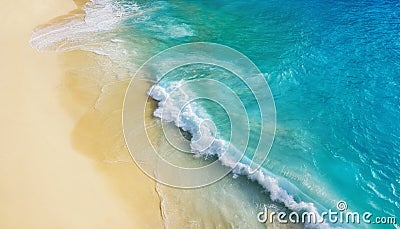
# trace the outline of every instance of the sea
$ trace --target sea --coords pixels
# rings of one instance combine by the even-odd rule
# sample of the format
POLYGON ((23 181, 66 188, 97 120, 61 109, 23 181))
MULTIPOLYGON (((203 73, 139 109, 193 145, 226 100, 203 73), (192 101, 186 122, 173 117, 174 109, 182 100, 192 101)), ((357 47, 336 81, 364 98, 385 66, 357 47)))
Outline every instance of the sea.
MULTIPOLYGON (((114 65, 131 72, 131 77, 151 57, 171 47, 196 42, 208 42, 229 47, 243 54, 257 66, 268 87, 254 87, 255 93, 272 93, 276 119, 273 143, 266 159, 255 175, 246 172, 247 161, 242 159, 240 166, 215 183, 196 189, 181 189, 158 184, 157 191, 161 200, 161 208, 166 228, 399 228, 400 222, 383 222, 395 218, 400 221, 400 1, 352 0, 202 0, 194 1, 170 0, 166 1, 144 0, 91 0, 84 5, 81 11, 69 14, 54 22, 34 30, 30 44, 38 50, 64 52, 75 50, 89 51, 110 59, 114 65), (306 222, 299 224, 261 223, 256 216, 267 207, 271 210, 289 212, 315 212, 320 217, 329 210, 343 212, 371 213, 370 222, 350 223, 325 221, 318 224, 306 222)), ((196 79, 214 79, 225 83, 243 102, 251 128, 259 129, 260 112, 255 99, 230 72, 197 64, 172 71, 159 82, 149 79, 154 86, 149 94, 159 105, 154 111, 154 120, 160 119, 160 110, 166 111, 165 100, 177 85, 196 79)), ((229 117, 213 101, 203 100, 194 103, 190 114, 185 116, 179 124, 169 120, 170 128, 179 128, 188 134, 192 149, 202 123, 206 119, 213 123, 218 141, 227 141, 237 123, 229 123, 229 117)), ((178 158, 179 163, 206 160, 218 160, 218 153, 210 151, 207 155, 189 154, 178 158)), ((250 157, 257 149, 257 141, 251 137, 244 156, 250 157)), ((194 88, 186 87, 187 93, 207 92, 207 84, 194 88)), ((219 166, 228 166, 223 160, 219 166)), ((224 92, 217 95, 223 99, 224 92)))

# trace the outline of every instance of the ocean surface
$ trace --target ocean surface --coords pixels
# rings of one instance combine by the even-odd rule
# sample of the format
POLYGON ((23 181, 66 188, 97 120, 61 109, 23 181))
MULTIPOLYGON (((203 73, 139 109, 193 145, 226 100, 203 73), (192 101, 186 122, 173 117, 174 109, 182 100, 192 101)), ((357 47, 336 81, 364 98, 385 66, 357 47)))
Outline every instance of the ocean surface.
MULTIPOLYGON (((167 228, 264 228, 263 224, 257 222, 256 216, 264 204, 288 211, 312 210, 320 213, 328 209, 336 210, 337 201, 346 201, 349 210, 356 212, 371 212, 375 216, 395 216, 400 220, 400 1, 349 1, 275 0, 267 1, 245 0, 191 1, 93 0, 84 6, 84 13, 71 15, 56 23, 36 30, 31 39, 32 46, 42 51, 58 51, 85 50, 109 57, 117 66, 128 69, 133 75, 144 62, 157 53, 173 46, 190 42, 212 42, 228 46, 244 54, 257 65, 268 83, 275 101, 276 113, 276 131, 274 143, 258 177, 238 172, 230 175, 215 184, 196 190, 177 190, 161 185, 157 188, 163 202, 163 212, 167 228)), ((210 78, 222 80, 234 91, 240 94, 249 115, 249 121, 256 130, 260 112, 253 106, 254 98, 242 91, 243 85, 227 72, 196 65, 173 71, 153 89, 152 98, 162 102, 176 84, 195 78, 210 78)), ((201 124, 196 121, 205 118, 212 120, 216 126, 218 139, 228 141, 230 132, 234 125, 226 125, 228 118, 215 104, 205 100, 197 103, 180 127, 190 132, 194 138, 201 124)), ((327 223, 319 225, 301 225, 312 228, 342 227, 347 228, 395 228, 394 225, 368 224, 352 225, 327 223)), ((179 163, 192 163, 203 159, 187 155, 178 158, 179 163)), ((250 157, 255 143, 251 141, 245 156, 250 157)), ((206 88, 197 88, 188 93, 206 90, 206 88)), ((282 224, 274 228, 284 228, 282 224)), ((158 109, 163 109, 161 102, 158 109)))

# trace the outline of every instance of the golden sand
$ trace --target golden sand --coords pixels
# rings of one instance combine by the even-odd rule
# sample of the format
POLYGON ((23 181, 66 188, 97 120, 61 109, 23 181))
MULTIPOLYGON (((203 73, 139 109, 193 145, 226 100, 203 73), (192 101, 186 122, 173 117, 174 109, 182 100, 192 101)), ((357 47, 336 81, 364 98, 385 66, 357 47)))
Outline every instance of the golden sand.
MULTIPOLYGON (((73 52, 68 54, 46 53, 39 53, 30 47, 28 42, 32 31, 35 27, 76 8, 75 2, 62 0, 44 0, 38 1, 16 0, 2 3, 0 26, 3 34, 0 38, 1 54, 0 100, 2 108, 0 115, 0 228, 66 228, 70 229, 77 228, 163 228, 160 210, 160 203, 155 188, 155 183, 141 172, 131 160, 123 144, 120 110, 122 106, 123 92, 128 82, 110 82, 108 92, 102 99, 100 108, 96 109, 101 85, 90 76, 90 71, 81 70, 96 64, 92 60, 93 55, 83 52, 73 52)), ((78 7, 85 1, 76 1, 78 7)))

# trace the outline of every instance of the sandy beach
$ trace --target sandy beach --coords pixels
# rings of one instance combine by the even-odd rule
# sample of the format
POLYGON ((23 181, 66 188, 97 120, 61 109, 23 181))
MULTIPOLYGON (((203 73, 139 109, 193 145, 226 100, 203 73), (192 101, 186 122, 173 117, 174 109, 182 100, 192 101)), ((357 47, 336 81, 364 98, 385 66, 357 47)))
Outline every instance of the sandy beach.
MULTIPOLYGON (((155 183, 141 172, 130 159, 123 145, 116 152, 107 147, 116 141, 121 142, 123 136, 119 134, 120 118, 118 111, 107 117, 92 109, 99 92, 99 86, 90 81, 85 81, 85 71, 81 72, 76 70, 92 64, 91 59, 92 55, 84 52, 74 52, 66 54, 52 53, 40 53, 29 47, 29 39, 34 28, 39 25, 73 10, 83 2, 45 0, 37 1, 18 0, 2 3, 0 27, 3 33, 0 38, 2 66, 0 84, 2 111, 0 115, 0 228, 44 228, 163 228, 160 210, 160 201, 155 189, 155 183), (102 125, 106 120, 108 125, 102 125)), ((124 95, 120 93, 126 85, 126 81, 114 85, 117 90, 109 89, 113 102, 107 104, 121 104, 124 95)), ((115 109, 106 105, 104 109, 115 109)))

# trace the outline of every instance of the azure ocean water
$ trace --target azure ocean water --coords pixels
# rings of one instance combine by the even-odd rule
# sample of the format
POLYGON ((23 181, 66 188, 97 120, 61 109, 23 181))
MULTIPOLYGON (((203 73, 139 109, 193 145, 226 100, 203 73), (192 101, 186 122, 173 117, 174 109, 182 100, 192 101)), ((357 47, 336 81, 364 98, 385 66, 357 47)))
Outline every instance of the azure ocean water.
MULTIPOLYGON (((277 0, 265 1, 247 0, 191 1, 93 0, 84 7, 86 15, 78 15, 59 24, 40 29, 33 34, 31 44, 40 50, 52 50, 65 51, 76 49, 86 50, 110 57, 116 64, 135 72, 148 58, 169 47, 189 42, 213 42, 229 46, 248 56, 259 68, 268 82, 275 100, 277 123, 275 141, 267 160, 262 169, 264 178, 242 176, 238 178, 229 176, 212 186, 197 190, 176 190, 159 185, 158 191, 163 200, 164 219, 170 227, 190 228, 197 225, 206 228, 253 228, 266 226, 255 221, 257 213, 265 203, 280 209, 300 211, 312 208, 319 212, 329 209, 336 209, 337 201, 345 201, 352 212, 371 212, 375 216, 400 216, 400 58, 400 3, 396 1, 347 1, 277 0)), ((161 92, 166 93, 176 84, 191 77, 219 77, 230 79, 229 74, 221 72, 216 76, 207 75, 211 71, 198 65, 172 72, 171 76, 154 87, 154 99, 162 101, 161 92)), ((198 102, 197 115, 212 119, 218 126, 219 139, 224 139, 232 126, 227 125, 224 113, 206 101, 198 102)), ((305 227, 317 227, 393 228, 393 225, 364 224, 356 225, 337 224, 310 225, 305 227)), ((251 107, 252 99, 243 92, 243 98, 249 100, 246 108, 252 121, 256 124, 260 114, 251 107)), ((185 155, 179 159, 183 163, 200 163, 200 159, 185 155)), ((239 91, 244 86, 233 80, 227 80, 231 87, 239 91)), ((187 125, 196 128, 200 125, 192 119, 187 125)), ((280 229, 284 225, 274 225, 280 229)))

